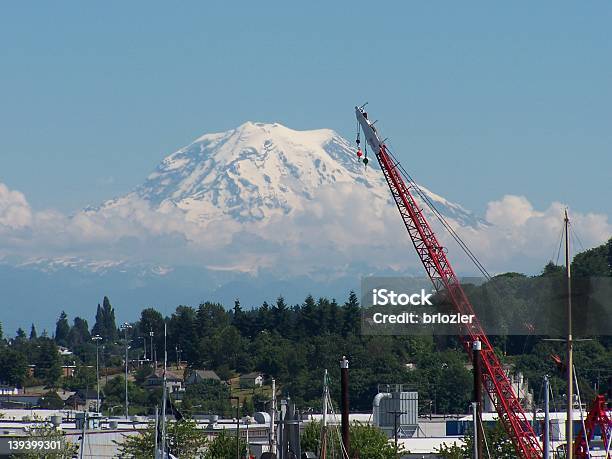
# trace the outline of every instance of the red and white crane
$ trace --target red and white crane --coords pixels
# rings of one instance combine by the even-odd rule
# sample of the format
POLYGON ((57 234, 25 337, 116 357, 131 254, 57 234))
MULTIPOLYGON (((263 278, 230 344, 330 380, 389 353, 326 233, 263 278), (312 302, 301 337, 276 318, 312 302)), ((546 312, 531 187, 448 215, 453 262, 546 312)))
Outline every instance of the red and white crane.
MULTIPOLYGON (((388 149, 362 106, 355 109, 357 120, 368 144, 375 154, 404 223, 419 257, 436 291, 445 293, 460 314, 474 314, 474 310, 457 277, 447 257, 445 248, 441 245, 414 196, 422 194, 418 187, 404 171, 388 149)), ((539 442, 512 387, 511 383, 500 362, 480 323, 476 320, 466 328, 462 337, 464 348, 469 352, 474 341, 480 341, 482 345, 481 355, 483 384, 492 399, 500 418, 514 445, 518 457, 525 459, 542 458, 542 450, 539 442)), ((363 161, 367 166, 367 154, 363 161)))

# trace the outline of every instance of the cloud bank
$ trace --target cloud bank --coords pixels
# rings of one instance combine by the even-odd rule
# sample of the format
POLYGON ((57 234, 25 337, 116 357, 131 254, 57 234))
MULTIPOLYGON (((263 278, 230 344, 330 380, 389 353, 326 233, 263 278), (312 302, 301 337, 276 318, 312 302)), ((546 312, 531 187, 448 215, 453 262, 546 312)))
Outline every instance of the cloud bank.
MULTIPOLYGON (((0 256, 24 261, 39 258, 76 257, 93 261, 110 260, 175 266, 194 265, 221 270, 233 270, 254 273, 265 270, 283 277, 297 275, 330 277, 346 275, 367 267, 372 272, 420 272, 420 264, 394 207, 372 199, 368 192, 345 184, 321 187, 303 209, 262 222, 239 223, 229 218, 200 223, 189 221, 180 209, 165 205, 163 210, 153 209, 146 200, 120 200, 110 207, 78 212, 71 216, 52 210, 35 211, 23 194, 0 183, 0 256)), ((533 273, 540 271, 556 252, 561 228, 564 205, 555 201, 545 209, 535 209, 525 196, 508 195, 487 205, 486 219, 492 226, 478 228, 456 227, 460 234, 491 272, 518 271, 533 273)), ((582 243, 588 248, 605 242, 612 234, 612 226, 607 215, 572 210, 571 219, 582 243)), ((441 240, 448 246, 451 260, 458 272, 467 275, 475 272, 445 235, 439 232, 441 240)))

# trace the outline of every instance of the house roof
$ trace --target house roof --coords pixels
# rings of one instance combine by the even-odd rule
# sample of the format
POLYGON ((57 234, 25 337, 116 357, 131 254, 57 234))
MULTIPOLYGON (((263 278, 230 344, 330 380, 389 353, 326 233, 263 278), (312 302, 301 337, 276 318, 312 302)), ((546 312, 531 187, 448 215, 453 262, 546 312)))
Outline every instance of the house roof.
MULTIPOLYGON (((181 373, 169 370, 166 370, 166 379, 170 381, 183 381, 184 379, 183 374, 181 373)), ((162 379, 164 373, 163 369, 157 369, 154 373, 147 377, 147 379, 162 379)))
MULTIPOLYGON (((85 390, 83 389, 79 389, 76 393, 76 395, 82 399, 93 400, 97 400, 97 391, 92 389, 85 390)), ((103 394, 101 391, 100 396, 101 400, 103 398, 103 394)))
POLYGON ((218 375, 214 371, 210 370, 195 370, 190 374, 192 375, 196 375, 201 379, 216 380, 220 381, 220 379, 218 375))
POLYGON ((244 374, 240 376, 240 379, 255 379, 260 376, 262 376, 264 375, 260 372, 249 372, 251 373, 244 374))

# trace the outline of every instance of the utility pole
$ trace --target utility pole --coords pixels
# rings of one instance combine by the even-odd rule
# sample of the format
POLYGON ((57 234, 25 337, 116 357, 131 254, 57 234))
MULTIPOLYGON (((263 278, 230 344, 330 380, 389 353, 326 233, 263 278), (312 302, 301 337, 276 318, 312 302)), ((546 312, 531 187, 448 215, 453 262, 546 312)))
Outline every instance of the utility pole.
POLYGON ((231 400, 235 400, 236 402, 236 459, 240 459, 240 441, 239 443, 240 437, 240 420, 239 411, 240 407, 239 398, 238 396, 230 396, 229 399, 231 400))
POLYGON ((155 427, 154 442, 155 448, 154 457, 155 459, 159 459, 160 455, 159 447, 158 444, 159 422, 159 413, 158 406, 156 406, 155 409, 155 427))
POLYGON ((166 323, 164 323, 164 360, 163 375, 162 382, 163 380, 162 397, 162 437, 161 435, 162 443, 162 459, 166 459, 167 457, 166 421, 167 387, 166 379, 167 357, 166 339, 167 339, 166 323))
POLYGON ((126 322, 120 327, 124 331, 125 345, 125 413, 126 421, 129 417, 129 409, 128 388, 128 351, 129 347, 128 342, 128 330, 132 328, 132 326, 126 322))
POLYGON ((564 227, 565 229, 565 255, 566 271, 567 293, 567 356, 566 360, 567 370, 567 410, 566 433, 566 459, 573 459, 573 352, 572 319, 572 299, 571 276, 570 251, 569 234, 569 221, 567 209, 565 209, 564 227))
POLYGON ((327 419, 329 391, 328 384, 328 373, 326 368, 324 373, 323 390, 323 396, 322 405, 323 409, 322 416, 321 444, 320 449, 320 459, 326 459, 327 455, 327 419))
POLYGON ((96 335, 91 338, 96 343, 96 375, 97 389, 97 393, 96 408, 97 412, 100 412, 100 386, 99 363, 99 341, 103 339, 100 335, 96 335))
POLYGON ((477 410, 478 410, 476 402, 472 402, 473 427, 474 434, 473 449, 473 455, 474 459, 482 459, 479 455, 478 448, 478 423, 477 410))
POLYGON ((386 413, 391 414, 394 416, 394 445, 396 454, 397 456, 398 448, 398 420, 402 415, 407 414, 407 412, 399 410, 393 410, 386 413))
POLYGON ((341 376, 341 422, 342 440, 345 452, 348 458, 350 453, 350 442, 349 419, 349 385, 348 374, 349 362, 344 355, 340 362, 341 376))
POLYGON ((550 389, 549 384, 549 379, 548 375, 544 375, 544 411, 545 417, 544 417, 543 454, 543 459, 550 459, 550 418, 549 397, 550 389))
POLYGON ((276 392, 275 379, 272 379, 272 392, 270 424, 270 451, 275 455, 277 454, 276 441, 276 428, 275 419, 277 407, 276 406, 276 392))
MULTIPOLYGON (((149 331, 150 343, 150 360, 153 365, 154 359, 154 350, 153 343, 154 333, 152 329, 149 331)), ((154 366, 154 370, 156 369, 154 366)))
POLYGON ((475 442, 478 459, 483 457, 483 446, 484 432, 482 428, 482 400, 483 396, 482 389, 482 375, 481 354, 482 344, 480 340, 475 340, 473 343, 473 359, 474 381, 474 400, 476 408, 476 422, 477 436, 475 430, 475 442))

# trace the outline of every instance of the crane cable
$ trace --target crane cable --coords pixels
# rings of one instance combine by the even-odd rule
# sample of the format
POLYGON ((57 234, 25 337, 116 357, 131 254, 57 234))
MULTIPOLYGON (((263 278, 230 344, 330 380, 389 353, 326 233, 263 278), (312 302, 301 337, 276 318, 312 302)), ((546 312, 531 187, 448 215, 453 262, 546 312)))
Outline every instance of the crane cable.
POLYGON ((425 203, 432 212, 457 243, 462 250, 473 263, 480 272, 484 276, 486 280, 491 280, 492 277, 477 257, 452 227, 431 200, 411 176, 404 168, 392 152, 385 146, 385 150, 393 160, 395 164, 395 168, 399 170, 401 175, 403 176, 416 191, 421 200, 425 203))

